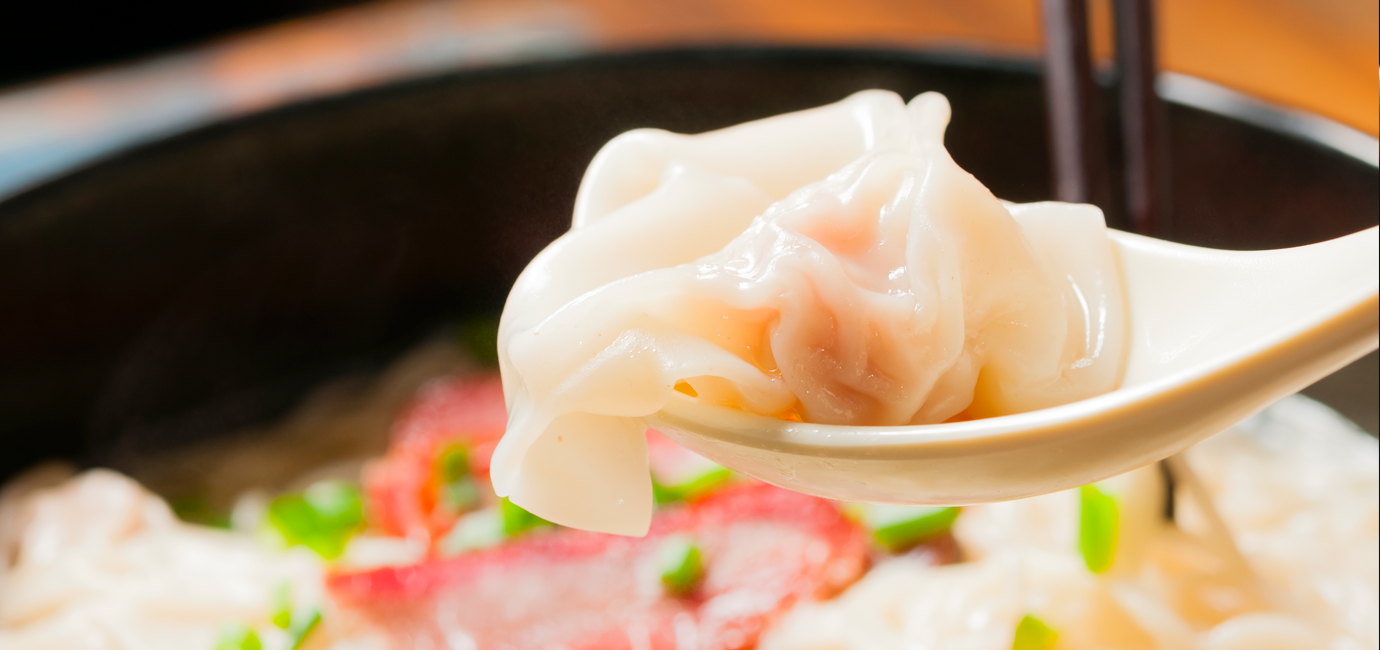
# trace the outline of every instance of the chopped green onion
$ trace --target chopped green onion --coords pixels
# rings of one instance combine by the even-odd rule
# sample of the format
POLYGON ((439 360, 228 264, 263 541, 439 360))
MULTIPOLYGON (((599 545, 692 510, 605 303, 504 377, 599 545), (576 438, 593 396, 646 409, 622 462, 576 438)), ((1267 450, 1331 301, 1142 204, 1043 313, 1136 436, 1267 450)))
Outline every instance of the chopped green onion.
POLYGON ((674 489, 661 485, 653 476, 652 483, 654 501, 657 505, 679 501, 682 496, 674 489))
POLYGON ((502 544, 506 537, 504 530, 504 520, 499 509, 491 508, 467 513, 459 518, 448 533, 437 543, 437 550, 440 555, 449 557, 469 551, 493 547, 502 544))
POLYGON ((338 481, 321 481, 311 485, 302 493, 305 499, 324 521, 334 526, 347 527, 363 525, 363 500, 358 487, 349 483, 338 481))
POLYGON ((653 476, 653 495, 656 503, 662 504, 680 501, 693 501, 707 495, 728 482, 733 478, 733 472, 725 467, 715 464, 709 464, 704 470, 673 484, 662 483, 653 476))
POLYGON ((441 485, 438 492, 439 502, 452 513, 459 513, 472 509, 480 503, 481 495, 479 487, 471 477, 464 477, 453 482, 441 485))
POLYGON ((168 503, 176 516, 183 521, 196 524, 220 528, 229 528, 231 523, 229 514, 216 508, 204 497, 192 495, 194 496, 183 496, 172 500, 168 503))
POLYGON ((318 626, 322 617, 321 613, 319 609, 314 609, 307 616, 295 621, 288 631, 290 650, 299 650, 304 644, 309 636, 318 626))
POLYGON ((1098 574, 1104 573, 1111 567, 1118 544, 1119 518, 1119 509, 1115 498, 1104 492, 1094 485, 1087 485, 1080 488, 1080 516, 1079 549, 1089 570, 1098 574))
POLYGON ((434 470, 439 504, 454 515, 471 509, 479 505, 481 495, 480 490, 470 473, 468 448, 464 444, 454 443, 446 447, 436 458, 434 470))
POLYGON ((492 315, 485 315, 471 318, 461 324, 458 334, 459 341, 477 362, 486 367, 496 367, 498 363, 497 338, 499 323, 499 317, 492 315))
POLYGON ((272 501, 268 510, 268 520, 279 532, 288 545, 305 545, 327 560, 340 556, 351 536, 364 528, 363 501, 357 486, 337 481, 324 481, 312 485, 303 493, 282 495, 272 501))
POLYGON ((246 625, 241 624, 227 628, 220 633, 215 646, 215 650, 262 650, 263 646, 256 632, 246 625))
POLYGON ((502 517, 504 534, 510 537, 518 535, 539 527, 552 525, 551 523, 531 513, 504 497, 499 504, 502 517))
POLYGON ((892 552, 900 552, 941 535, 949 530, 961 510, 956 507, 918 507, 867 504, 859 506, 859 512, 863 524, 873 531, 874 541, 892 552))
POLYGON ((703 577, 703 567, 701 551, 689 536, 676 535, 667 538, 662 544, 658 554, 658 566, 663 584, 670 592, 679 596, 684 596, 692 593, 703 577))
POLYGON ((290 583, 285 582, 275 589, 273 600, 273 606, 271 618, 271 622, 277 627, 281 629, 286 629, 290 626, 292 618, 291 587, 290 583))
POLYGON ((1057 633, 1042 621, 1027 614, 1017 625, 1011 650, 1052 650, 1057 639, 1057 633))
POLYGON ((443 484, 452 483, 468 476, 470 472, 468 448, 463 444, 455 443, 447 446, 437 457, 435 464, 436 477, 439 483, 443 484))
POLYGON ((317 515, 311 507, 300 495, 291 494, 277 497, 270 504, 268 511, 268 520, 282 535, 287 544, 305 543, 314 537, 319 526, 317 515))

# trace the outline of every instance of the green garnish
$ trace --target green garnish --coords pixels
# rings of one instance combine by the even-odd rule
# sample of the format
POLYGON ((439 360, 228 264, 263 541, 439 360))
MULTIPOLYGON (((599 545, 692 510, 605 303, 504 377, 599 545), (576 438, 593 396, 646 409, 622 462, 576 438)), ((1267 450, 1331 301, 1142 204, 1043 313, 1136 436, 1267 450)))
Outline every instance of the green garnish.
POLYGON ((654 502, 659 505, 674 502, 680 500, 680 495, 674 489, 661 485, 653 476, 652 483, 654 502))
POLYGON ((659 481, 653 475, 653 494, 656 504, 664 504, 679 501, 693 501, 706 495, 733 479, 733 472, 727 468, 714 464, 705 468, 705 470, 674 484, 666 484, 659 481))
POLYGON ((220 528, 229 528, 231 523, 229 514, 212 506, 206 498, 196 495, 179 497, 171 500, 169 504, 176 516, 183 521, 196 524, 220 528))
POLYGON ((322 617, 321 613, 319 609, 313 609, 308 615, 297 620, 295 620, 288 632, 290 642, 289 647, 290 650, 299 650, 303 645, 309 636, 318 626, 322 617))
POLYGON ((447 446, 436 458, 434 470, 436 479, 439 503, 453 513, 458 513, 471 509, 480 503, 480 490, 470 474, 468 447, 459 443, 447 446))
POLYGON ((440 503, 452 513, 464 512, 473 508, 479 504, 481 499, 479 487, 472 478, 467 477, 439 486, 438 495, 440 503))
POLYGON ((263 646, 256 632, 248 626, 243 624, 229 627, 222 631, 217 640, 214 650, 262 650, 263 646))
POLYGON ((499 317, 491 315, 472 317, 460 325, 458 335, 459 341, 475 360, 485 367, 496 367, 498 363, 497 338, 499 323, 499 317))
MULTIPOLYGON (((322 615, 319 609, 313 609, 307 612, 293 612, 291 600, 291 584, 284 582, 274 590, 271 617, 272 624, 285 631, 287 638, 286 650, 299 650, 313 631, 320 625, 322 615)), ((227 628, 220 634, 215 650, 263 650, 262 644, 254 629, 242 624, 227 628)))
POLYGON ((1027 614, 1017 625, 1013 642, 1012 650, 1052 650, 1057 639, 1057 633, 1042 621, 1027 614))
POLYGON ((1118 543, 1119 519, 1119 509, 1115 498, 1104 492, 1094 485, 1087 485, 1080 488, 1080 515, 1079 548, 1088 569, 1094 573, 1100 574, 1106 572, 1112 564, 1118 543))
POLYGON ((290 626, 292 618, 291 605, 291 587, 290 583, 285 582, 275 589, 273 597, 273 607, 271 617, 271 622, 277 627, 281 629, 286 629, 290 626))
POLYGON ((873 538, 880 545, 892 552, 901 552, 943 534, 948 531, 959 514, 960 509, 956 507, 917 507, 868 504, 859 506, 858 511, 863 524, 873 531, 873 538))
POLYGON ((500 510, 502 517, 504 534, 510 537, 518 535, 539 527, 554 525, 549 522, 531 513, 504 497, 500 503, 500 510))
POLYGON ((662 544, 658 553, 658 566, 662 582, 670 592, 679 596, 684 596, 692 593, 704 575, 701 551, 690 536, 676 535, 667 538, 662 544))
POLYGON ((470 472, 468 447, 459 443, 453 443, 444 448, 435 461, 435 469, 438 482, 443 484, 454 482, 468 476, 470 472))
POLYGON ((268 509, 268 520, 281 535, 288 545, 305 545, 327 560, 339 557, 351 537, 364 528, 363 503, 358 487, 348 483, 333 481, 324 481, 312 485, 303 492, 283 495, 273 500, 268 509))
POLYGON ((445 558, 474 550, 489 548, 500 545, 505 541, 504 521, 499 509, 488 508, 464 514, 457 520, 450 530, 437 544, 437 552, 445 558))

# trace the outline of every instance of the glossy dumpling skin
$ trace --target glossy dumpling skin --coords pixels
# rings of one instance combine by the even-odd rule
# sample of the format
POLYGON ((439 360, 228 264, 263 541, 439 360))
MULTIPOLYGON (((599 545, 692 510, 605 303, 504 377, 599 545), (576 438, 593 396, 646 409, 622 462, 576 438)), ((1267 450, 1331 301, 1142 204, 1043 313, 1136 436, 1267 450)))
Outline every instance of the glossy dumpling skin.
POLYGON ((536 257, 517 281, 506 304, 499 333, 499 353, 510 423, 492 461, 495 490, 542 517, 571 526, 632 535, 644 534, 652 507, 641 418, 658 412, 676 390, 754 413, 830 424, 871 425, 925 424, 1022 412, 1080 400, 1115 388, 1122 368, 1124 326, 1119 279, 1101 213, 1095 207, 1053 203, 1006 205, 951 160, 941 141, 951 112, 943 95, 924 93, 907 105, 893 92, 865 91, 832 105, 693 136, 641 129, 614 138, 593 160, 580 189, 571 230, 536 257))

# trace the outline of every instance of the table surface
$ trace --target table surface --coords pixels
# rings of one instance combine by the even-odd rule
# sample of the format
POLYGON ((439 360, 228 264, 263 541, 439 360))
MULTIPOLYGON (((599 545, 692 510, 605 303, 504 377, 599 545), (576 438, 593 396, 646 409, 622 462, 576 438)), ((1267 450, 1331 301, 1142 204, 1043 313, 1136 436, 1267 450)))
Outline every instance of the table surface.
MULTIPOLYGON (((384 0, 235 35, 199 47, 0 91, 0 199, 89 160, 156 137, 215 120, 302 99, 435 72, 604 51, 702 44, 840 45, 928 49, 953 48, 1023 57, 1037 57, 1041 43, 1037 0, 658 0, 384 0)), ((1312 112, 1373 135, 1380 131, 1380 104, 1377 100, 1377 3, 1372 0, 1158 0, 1161 69, 1204 79, 1272 102, 1312 112)), ((1094 47, 1100 59, 1109 62, 1112 49, 1110 0, 1091 0, 1094 47)))

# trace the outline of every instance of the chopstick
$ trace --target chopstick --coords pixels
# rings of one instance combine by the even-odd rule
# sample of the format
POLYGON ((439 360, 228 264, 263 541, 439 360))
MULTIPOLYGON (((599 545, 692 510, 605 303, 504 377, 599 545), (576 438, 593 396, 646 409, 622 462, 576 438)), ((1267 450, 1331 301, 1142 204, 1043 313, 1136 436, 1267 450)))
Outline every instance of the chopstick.
POLYGON ((1091 203, 1102 208, 1109 220, 1137 233, 1164 237, 1168 232, 1163 108, 1155 90, 1156 56, 1153 0, 1113 0, 1116 25, 1116 49, 1119 93, 1118 130, 1110 129, 1100 113, 1090 44, 1087 0, 1043 0, 1042 16, 1045 33, 1044 85, 1056 199, 1069 202, 1091 203), (1119 134, 1122 153, 1120 165, 1109 165, 1105 144, 1119 134), (1121 170, 1122 201, 1113 198, 1111 169, 1121 170))
POLYGON ((1114 0, 1117 64, 1119 75, 1120 112, 1126 213, 1132 230, 1137 233, 1163 237, 1169 233, 1164 186, 1166 179, 1166 151, 1163 107, 1155 88, 1157 68, 1153 0, 1114 0))
POLYGON ((1089 39, 1087 1, 1083 0, 1046 0, 1042 3, 1045 38, 1043 79, 1055 184, 1055 197, 1062 202, 1092 203, 1107 210, 1108 202, 1106 163, 1101 127, 1102 121, 1098 109, 1089 39))

